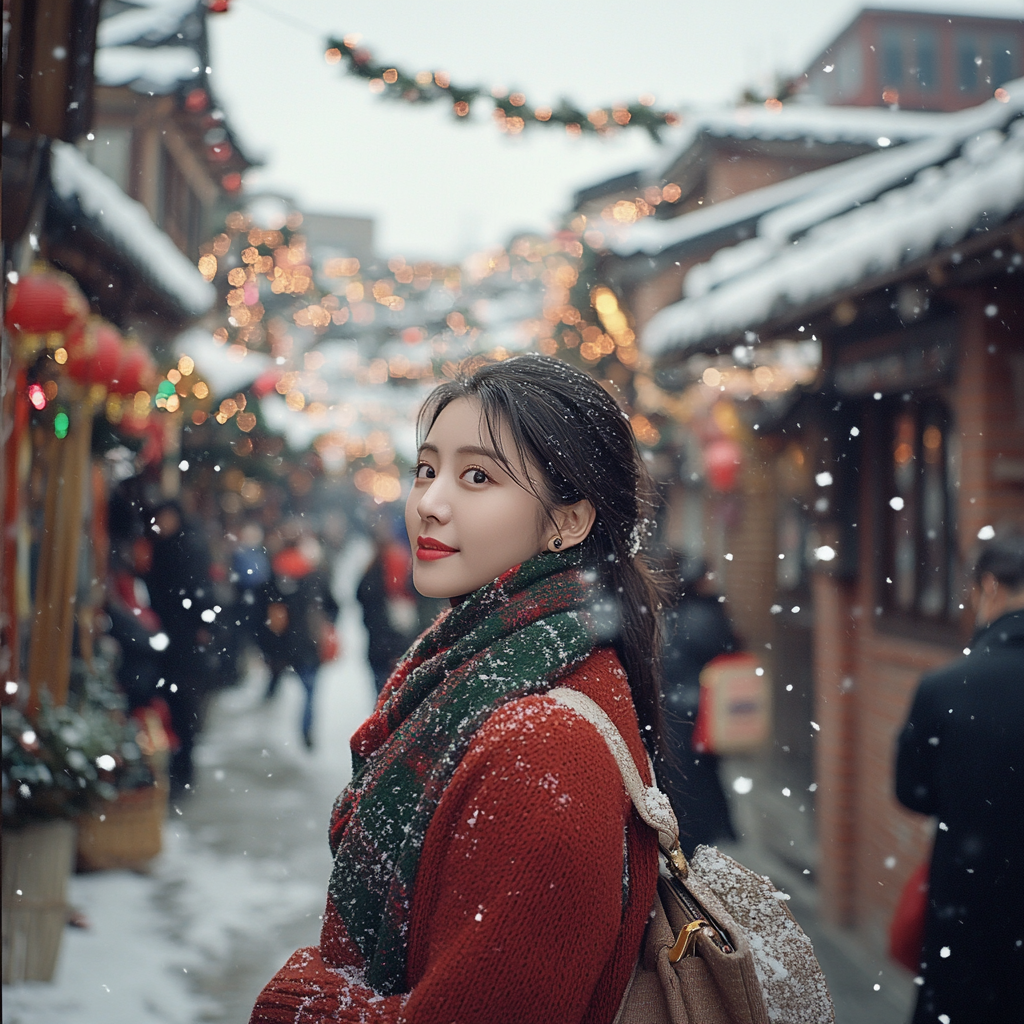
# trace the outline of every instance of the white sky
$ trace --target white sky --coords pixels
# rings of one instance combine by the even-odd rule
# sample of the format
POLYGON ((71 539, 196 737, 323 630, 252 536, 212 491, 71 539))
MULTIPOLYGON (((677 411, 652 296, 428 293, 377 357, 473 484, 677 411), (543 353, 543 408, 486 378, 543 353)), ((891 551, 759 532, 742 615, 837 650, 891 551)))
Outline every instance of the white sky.
POLYGON ((508 138, 489 123, 455 123, 443 105, 415 107, 387 102, 371 95, 364 81, 347 76, 322 60, 326 36, 359 32, 375 57, 411 71, 446 69, 456 84, 518 87, 534 105, 567 96, 584 109, 654 93, 659 104, 676 108, 732 102, 746 85, 768 85, 774 72, 799 71, 864 6, 922 7, 1024 16, 1024 0, 873 0, 643 0, 633 3, 586 0, 520 0, 502 5, 475 0, 348 0, 234 0, 229 13, 209 17, 215 92, 247 151, 266 165, 246 178, 249 190, 267 188, 289 194, 307 211, 362 214, 376 217, 378 251, 412 257, 459 258, 474 248, 502 244, 514 230, 547 227, 569 203, 573 190, 645 163, 659 151, 642 130, 628 130, 609 140, 568 138, 560 129, 539 127, 508 138))

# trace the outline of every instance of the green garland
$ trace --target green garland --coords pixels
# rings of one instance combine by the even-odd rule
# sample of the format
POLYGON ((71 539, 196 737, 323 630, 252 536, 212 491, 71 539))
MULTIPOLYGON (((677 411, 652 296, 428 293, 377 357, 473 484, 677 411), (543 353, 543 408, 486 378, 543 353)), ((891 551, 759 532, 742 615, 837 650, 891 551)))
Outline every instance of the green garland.
POLYGON ((444 72, 422 72, 416 76, 391 65, 375 63, 369 50, 360 46, 353 37, 329 39, 325 56, 329 63, 345 63, 345 73, 379 84, 376 89, 384 98, 414 104, 432 103, 441 100, 448 101, 457 120, 468 118, 474 102, 482 100, 493 104, 495 118, 503 130, 515 135, 529 125, 561 125, 571 134, 607 134, 619 128, 644 128, 655 141, 660 142, 662 129, 679 123, 680 117, 672 111, 656 109, 652 104, 637 102, 596 109, 586 113, 564 98, 557 107, 530 106, 522 92, 512 91, 496 95, 480 86, 465 87, 454 85, 444 72))

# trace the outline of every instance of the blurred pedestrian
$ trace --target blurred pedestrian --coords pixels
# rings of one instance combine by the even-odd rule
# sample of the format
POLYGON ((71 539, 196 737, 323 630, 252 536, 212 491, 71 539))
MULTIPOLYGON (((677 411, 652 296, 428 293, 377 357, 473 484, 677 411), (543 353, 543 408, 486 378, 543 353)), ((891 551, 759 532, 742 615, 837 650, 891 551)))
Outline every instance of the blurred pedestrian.
POLYGON ((368 636, 368 660, 373 674, 376 690, 379 694, 400 657, 410 644, 417 630, 417 607, 411 584, 411 555, 407 541, 399 543, 389 522, 382 517, 373 526, 374 555, 357 588, 357 599, 363 608, 363 617, 368 636))
POLYGON ((148 589, 140 574, 148 571, 151 558, 151 546, 143 537, 132 543, 121 541, 112 550, 110 560, 110 577, 105 608, 110 620, 109 634, 118 644, 120 652, 116 670, 116 678, 127 699, 129 713, 146 705, 158 694, 157 683, 165 675, 163 650, 167 637, 163 632, 160 619, 152 609, 148 589))
POLYGON ((666 758, 665 783, 678 819, 684 852, 691 853, 696 846, 735 838, 727 799, 719 777, 719 759, 715 754, 695 751, 692 740, 699 705, 701 669, 716 656, 737 650, 738 644, 722 604, 714 592, 704 559, 683 557, 673 570, 675 599, 663 612, 663 697, 666 758))
POLYGON ((262 527, 256 521, 245 524, 239 532, 238 544, 231 557, 231 577, 236 589, 235 615, 243 640, 258 645, 259 621, 259 612, 257 608, 257 595, 270 579, 271 573, 270 561, 264 545, 264 535, 262 527))
POLYGON ((1008 536, 985 544, 975 563, 973 596, 977 628, 965 657, 922 678, 898 743, 895 784, 899 801, 912 810, 939 818, 931 860, 921 976, 913 1024, 1007 1024, 1024 1021, 1024 537, 1008 536))
POLYGON ((267 632, 277 640, 267 698, 273 697, 283 666, 290 665, 298 676, 305 690, 305 700, 301 724, 302 737, 307 747, 313 746, 314 701, 317 676, 321 661, 330 659, 327 649, 340 608, 331 592, 328 579, 322 568, 322 548, 312 533, 305 532, 293 543, 282 548, 272 559, 272 577, 263 588, 261 606, 265 614, 264 626, 267 632))
POLYGON ((187 517, 178 502, 168 501, 157 507, 153 516, 152 562, 145 578, 153 610, 159 618, 169 641, 163 656, 167 683, 160 691, 170 707, 172 726, 181 744, 170 760, 171 795, 176 797, 191 788, 193 777, 192 755, 195 739, 200 729, 206 698, 215 676, 216 656, 211 647, 213 636, 210 626, 216 616, 210 572, 211 556, 202 528, 187 517))

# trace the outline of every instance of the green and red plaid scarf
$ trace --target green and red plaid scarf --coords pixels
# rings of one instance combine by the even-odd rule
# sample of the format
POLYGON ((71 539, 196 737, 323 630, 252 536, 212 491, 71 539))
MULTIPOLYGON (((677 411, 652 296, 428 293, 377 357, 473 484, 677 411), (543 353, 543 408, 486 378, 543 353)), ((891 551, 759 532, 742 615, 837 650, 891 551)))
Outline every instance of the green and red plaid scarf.
POLYGON ((596 573, 584 572, 578 548, 558 553, 544 552, 511 569, 442 614, 412 646, 391 677, 373 714, 352 737, 353 779, 335 803, 329 836, 335 863, 329 885, 329 896, 366 961, 366 981, 381 995, 406 991, 407 945, 414 885, 423 844, 434 810, 477 730, 500 706, 525 695, 546 691, 589 656, 597 643, 589 610, 594 598, 596 573))

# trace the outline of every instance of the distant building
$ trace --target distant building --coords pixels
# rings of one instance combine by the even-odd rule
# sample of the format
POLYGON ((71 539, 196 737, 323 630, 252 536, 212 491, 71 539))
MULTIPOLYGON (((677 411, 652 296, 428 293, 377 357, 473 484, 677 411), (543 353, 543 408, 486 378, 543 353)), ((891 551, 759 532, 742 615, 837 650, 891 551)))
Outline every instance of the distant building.
POLYGON ((369 265, 374 257, 374 237, 375 223, 373 218, 332 214, 306 213, 303 217, 301 230, 307 241, 307 248, 315 260, 337 256, 349 256, 357 258, 363 266, 369 265))
POLYGON ((899 104, 903 109, 953 111, 973 106, 991 97, 995 89, 1024 74, 1024 19, 866 8, 816 57, 793 83, 796 91, 833 106, 877 106, 899 104))

